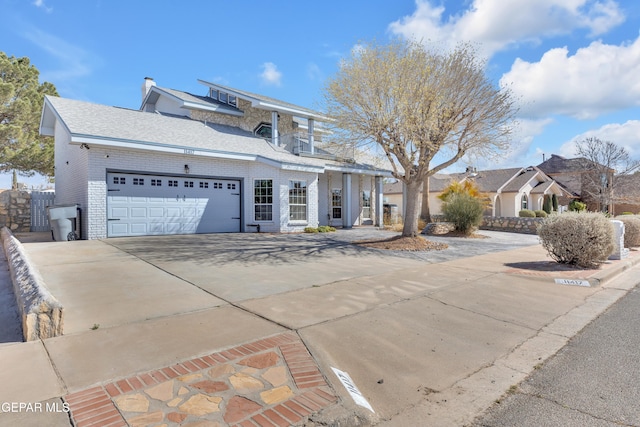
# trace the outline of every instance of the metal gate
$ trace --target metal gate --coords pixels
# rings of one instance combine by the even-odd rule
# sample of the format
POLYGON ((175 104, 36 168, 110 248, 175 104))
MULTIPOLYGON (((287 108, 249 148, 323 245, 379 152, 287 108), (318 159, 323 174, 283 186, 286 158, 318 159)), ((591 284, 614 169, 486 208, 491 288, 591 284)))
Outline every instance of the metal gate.
POLYGON ((55 192, 39 192, 33 191, 31 194, 31 214, 30 231, 35 232, 50 231, 50 226, 47 214, 47 210, 46 207, 54 204, 55 192))

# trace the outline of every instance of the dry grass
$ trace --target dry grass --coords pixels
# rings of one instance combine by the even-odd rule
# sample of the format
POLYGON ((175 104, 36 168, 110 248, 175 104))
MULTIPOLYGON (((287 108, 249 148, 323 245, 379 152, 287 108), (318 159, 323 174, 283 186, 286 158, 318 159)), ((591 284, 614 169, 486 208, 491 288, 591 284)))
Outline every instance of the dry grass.
POLYGON ((387 239, 359 241, 353 243, 355 244, 371 248, 401 251, 421 251, 442 250, 448 248, 448 244, 433 242, 420 237, 409 237, 395 236, 387 239))

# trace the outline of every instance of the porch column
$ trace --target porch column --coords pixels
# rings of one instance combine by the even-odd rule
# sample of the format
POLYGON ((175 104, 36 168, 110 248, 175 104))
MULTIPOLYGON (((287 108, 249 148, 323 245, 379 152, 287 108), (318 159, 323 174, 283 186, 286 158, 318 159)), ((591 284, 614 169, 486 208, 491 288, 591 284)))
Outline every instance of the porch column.
POLYGON ((271 116, 272 114, 272 142, 273 142, 275 146, 279 146, 279 142, 278 121, 278 112, 276 111, 272 111, 271 116))
POLYGON ((310 153, 313 154, 315 153, 314 142, 314 119, 308 119, 308 141, 309 145, 310 153))
POLYGON ((343 224, 343 228, 347 229, 352 228, 353 224, 351 217, 352 205, 352 177, 350 173, 343 173, 343 193, 342 198, 343 224))
POLYGON ((378 227, 384 227, 383 210, 383 177, 379 176, 375 176, 375 205, 374 203, 375 210, 374 215, 376 216, 372 219, 374 220, 374 225, 378 227))

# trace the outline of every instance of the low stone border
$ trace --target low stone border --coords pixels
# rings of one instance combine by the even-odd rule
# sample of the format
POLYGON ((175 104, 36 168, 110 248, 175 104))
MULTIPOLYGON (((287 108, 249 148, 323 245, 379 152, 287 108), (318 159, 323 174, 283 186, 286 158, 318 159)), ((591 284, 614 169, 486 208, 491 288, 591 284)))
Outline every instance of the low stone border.
POLYGON ((47 289, 40 274, 30 261, 27 254, 22 245, 13 235, 7 227, 3 227, 0 233, 4 250, 8 263, 18 308, 21 316, 24 341, 30 341, 63 335, 63 306, 47 289))

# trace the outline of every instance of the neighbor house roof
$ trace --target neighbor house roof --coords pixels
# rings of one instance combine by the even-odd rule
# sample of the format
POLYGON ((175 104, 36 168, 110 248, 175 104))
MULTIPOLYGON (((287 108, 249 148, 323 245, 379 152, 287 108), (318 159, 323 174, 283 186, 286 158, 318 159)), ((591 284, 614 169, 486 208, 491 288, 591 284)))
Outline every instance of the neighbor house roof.
POLYGON ((315 158, 297 156, 252 134, 235 127, 217 124, 205 123, 187 118, 102 105, 56 97, 46 96, 41 122, 41 134, 53 136, 56 117, 62 123, 71 136, 71 142, 78 144, 84 143, 104 146, 159 151, 171 153, 184 154, 186 150, 196 155, 243 160, 257 160, 285 169, 292 169, 321 172, 327 168, 356 173, 386 175, 386 171, 380 170, 368 165, 346 163, 315 158))
POLYGON ((511 180, 502 188, 502 192, 518 192, 529 182, 538 175, 539 172, 535 170, 526 170, 523 172, 516 176, 511 180))
POLYGON ((506 169, 486 170, 478 171, 476 176, 473 178, 481 191, 486 193, 497 192, 501 189, 523 169, 521 168, 508 168, 506 169))

